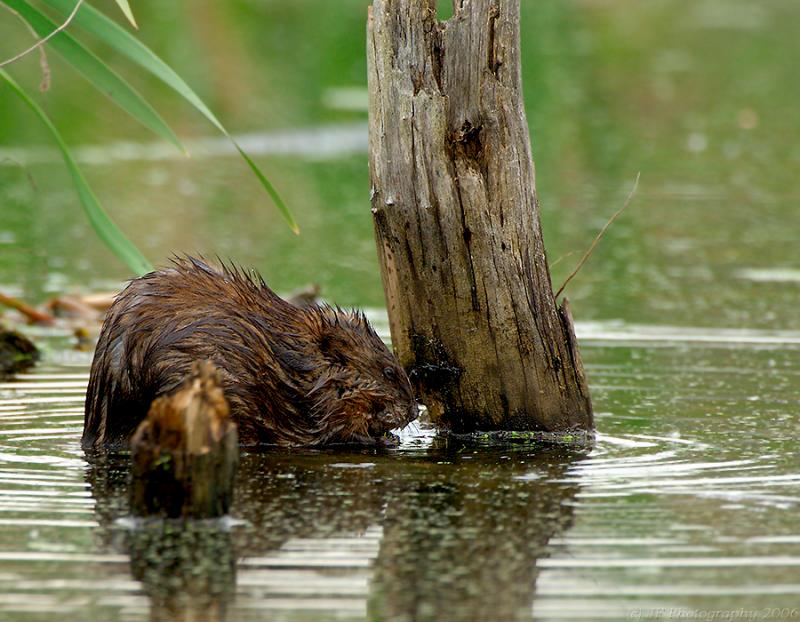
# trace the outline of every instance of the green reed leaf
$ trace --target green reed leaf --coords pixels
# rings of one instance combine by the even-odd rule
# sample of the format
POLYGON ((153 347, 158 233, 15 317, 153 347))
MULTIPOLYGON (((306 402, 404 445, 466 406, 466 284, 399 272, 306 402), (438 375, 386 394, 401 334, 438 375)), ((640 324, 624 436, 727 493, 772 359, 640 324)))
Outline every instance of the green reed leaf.
POLYGON ((136 22, 128 2, 127 0, 115 0, 116 3, 125 16, 134 28, 139 28, 136 22))
MULTIPOLYGON (((103 13, 88 4, 84 3, 72 22, 77 25, 106 44, 117 52, 153 75, 180 95, 231 141, 259 181, 293 231, 299 234, 299 228, 290 211, 275 188, 251 158, 237 143, 215 115, 186 82, 167 64, 142 42, 103 13)), ((74 7, 74 0, 42 0, 66 16, 74 7)))
MULTIPOLYGON (((172 130, 155 110, 134 88, 94 54, 68 33, 63 31, 50 38, 48 44, 92 84, 134 118, 185 153, 184 148, 172 130)), ((25 0, 0 0, 20 15, 33 29, 39 36, 44 37, 51 33, 57 28, 56 24, 25 0)))
POLYGON ((11 88, 39 118, 51 133, 63 157, 77 191, 83 209, 92 227, 100 238, 120 260, 124 262, 133 272, 140 276, 153 270, 152 266, 133 243, 121 231, 104 210, 88 184, 63 138, 42 109, 4 70, 0 69, 0 75, 11 88))

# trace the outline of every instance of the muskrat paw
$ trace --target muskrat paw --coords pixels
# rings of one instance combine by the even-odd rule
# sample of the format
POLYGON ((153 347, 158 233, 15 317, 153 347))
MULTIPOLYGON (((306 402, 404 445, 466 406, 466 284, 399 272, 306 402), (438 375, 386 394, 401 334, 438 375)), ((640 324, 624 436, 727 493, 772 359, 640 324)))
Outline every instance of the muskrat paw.
POLYGON ((381 436, 374 439, 376 444, 386 447, 398 447, 400 443, 400 439, 399 436, 389 432, 387 432, 381 436))
POLYGON ((347 441, 340 443, 334 443, 341 445, 383 447, 391 448, 399 446, 400 440, 398 436, 389 432, 385 432, 380 435, 372 436, 361 434, 353 434, 347 441))

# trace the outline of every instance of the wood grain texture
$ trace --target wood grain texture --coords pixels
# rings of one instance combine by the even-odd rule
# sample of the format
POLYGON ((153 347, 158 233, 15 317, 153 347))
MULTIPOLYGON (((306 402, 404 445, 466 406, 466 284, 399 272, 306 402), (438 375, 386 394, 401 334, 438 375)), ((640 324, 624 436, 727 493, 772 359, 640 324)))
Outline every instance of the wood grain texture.
POLYGON ((435 421, 456 431, 519 429, 555 431, 592 428, 592 407, 568 307, 556 308, 542 239, 528 127, 523 105, 519 50, 519 0, 457 0, 452 19, 439 22, 434 0, 374 0, 368 19, 368 73, 370 104, 370 168, 372 184, 372 211, 394 347, 435 421))
POLYGON ((154 400, 146 418, 140 423, 131 441, 131 508, 134 515, 176 518, 214 518, 228 513, 233 498, 233 482, 239 455, 237 427, 231 418, 229 406, 221 387, 219 373, 210 361, 195 364, 181 388, 173 393, 154 400))

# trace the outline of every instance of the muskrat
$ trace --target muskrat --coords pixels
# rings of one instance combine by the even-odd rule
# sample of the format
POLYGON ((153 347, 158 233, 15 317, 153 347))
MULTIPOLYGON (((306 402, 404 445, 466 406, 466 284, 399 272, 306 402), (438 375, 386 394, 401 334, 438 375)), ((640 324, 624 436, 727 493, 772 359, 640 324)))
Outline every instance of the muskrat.
POLYGON ((188 257, 175 259, 172 266, 132 280, 110 307, 101 331, 92 365, 86 401, 83 448, 126 446, 154 399, 178 390, 194 362, 208 360, 216 367, 243 445, 272 444, 283 446, 314 446, 339 443, 374 444, 391 441, 390 430, 403 426, 417 417, 417 407, 408 377, 361 312, 321 305, 298 308, 275 294, 258 274, 249 275, 233 265, 215 269, 200 260, 188 257))

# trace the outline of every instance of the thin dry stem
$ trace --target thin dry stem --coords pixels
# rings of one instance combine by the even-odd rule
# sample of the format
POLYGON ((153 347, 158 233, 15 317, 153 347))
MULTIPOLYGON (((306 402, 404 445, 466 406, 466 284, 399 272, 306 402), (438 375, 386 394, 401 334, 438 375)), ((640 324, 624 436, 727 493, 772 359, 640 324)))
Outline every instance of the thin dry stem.
POLYGON ((2 68, 21 59, 30 53, 40 48, 48 41, 56 35, 66 29, 72 21, 83 3, 84 0, 78 0, 72 11, 63 23, 45 37, 37 41, 30 47, 11 58, 4 61, 0 62, 0 68, 2 68))
POLYGON ((640 173, 637 174, 634 184, 623 205, 606 223, 594 239, 592 243, 570 275, 568 276, 555 295, 556 300, 569 283, 578 273, 593 252, 599 242, 613 222, 626 210, 636 192, 639 183, 640 173))
POLYGON ((567 258, 575 254, 578 251, 571 251, 569 252, 564 254, 559 257, 554 261, 549 264, 551 269, 557 265, 562 261, 567 258))

